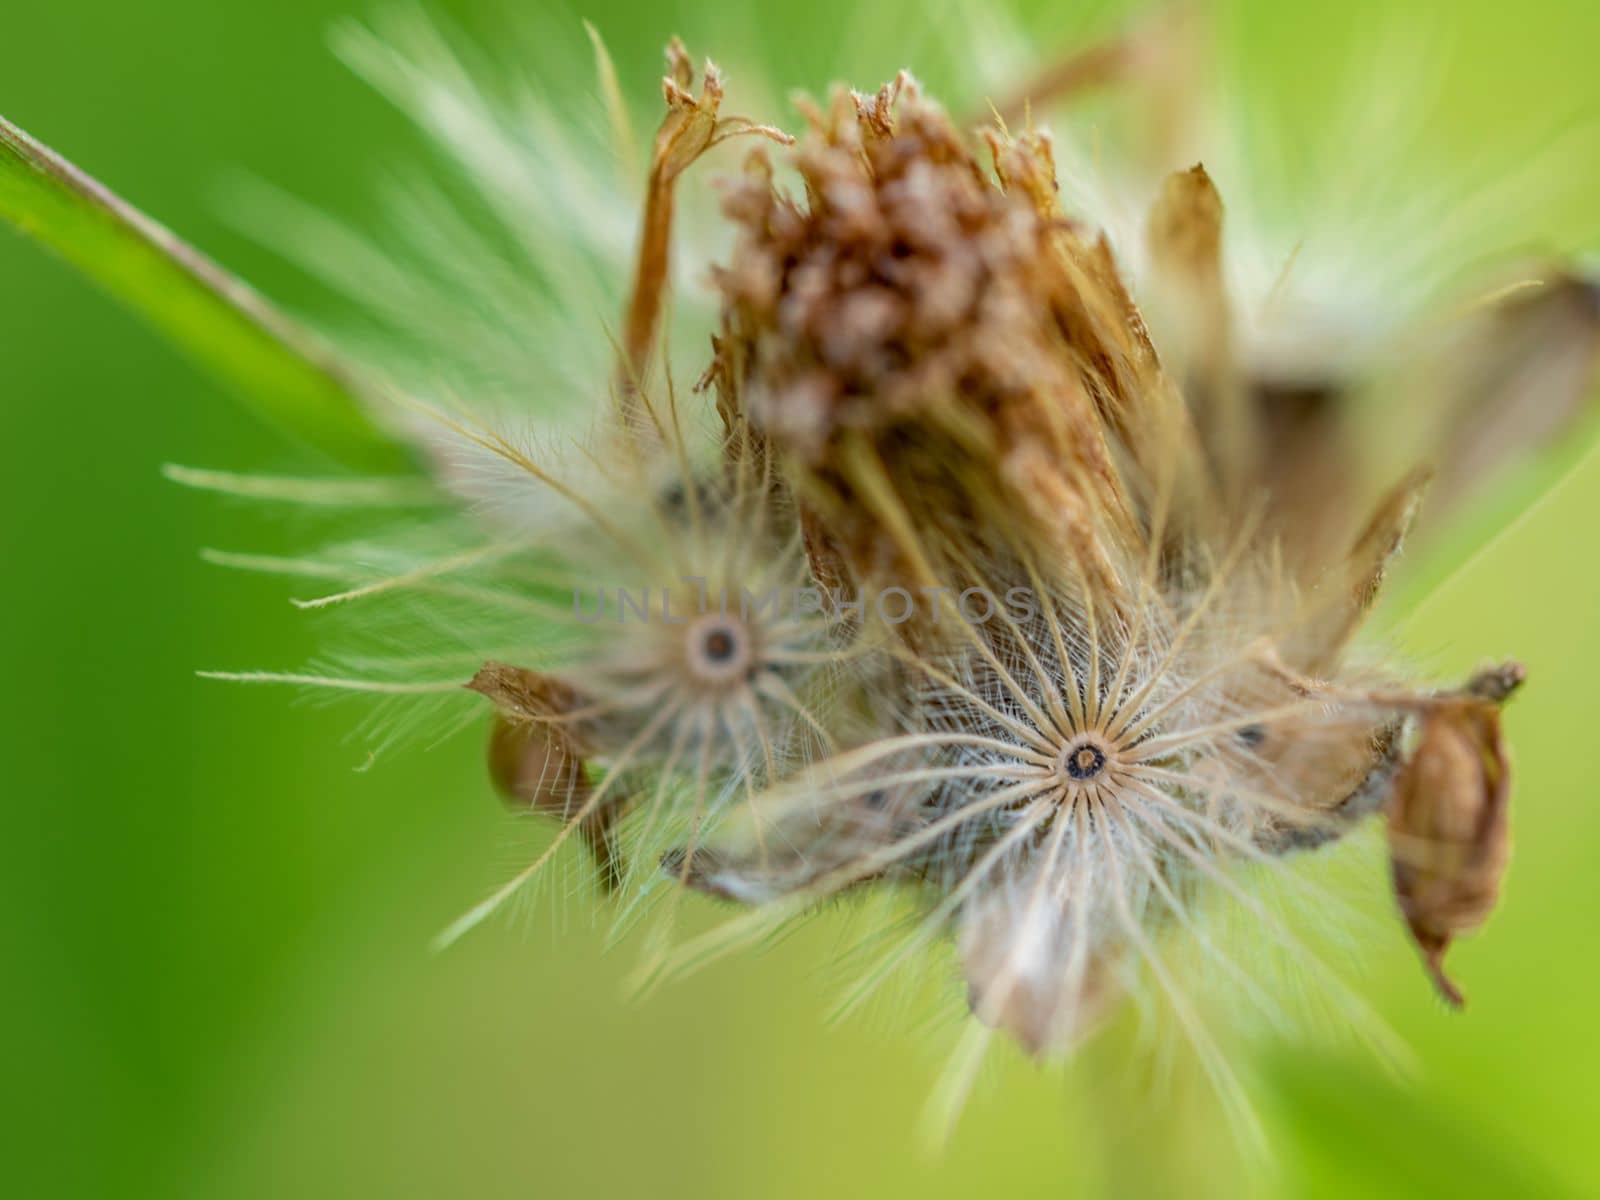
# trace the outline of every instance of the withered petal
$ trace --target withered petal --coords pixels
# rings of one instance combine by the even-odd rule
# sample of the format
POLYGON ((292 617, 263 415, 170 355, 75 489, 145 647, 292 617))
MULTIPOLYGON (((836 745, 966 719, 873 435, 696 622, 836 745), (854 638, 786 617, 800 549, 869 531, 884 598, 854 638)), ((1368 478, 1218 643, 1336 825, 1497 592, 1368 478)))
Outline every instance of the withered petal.
POLYGON ((1043 913, 1043 930, 1018 929, 1018 914, 1000 897, 986 897, 966 909, 959 918, 958 947, 971 1010, 979 1020, 1014 1037, 1031 1054, 1042 1059, 1081 1042, 1110 1014, 1123 994, 1114 970, 1118 950, 1110 945, 1077 946, 1068 933, 1072 923, 1066 913, 1043 913))
MULTIPOLYGON (((489 698, 498 709, 486 750, 490 778, 508 806, 566 822, 576 819, 591 791, 581 746, 572 729, 557 719, 572 709, 577 699, 566 685, 535 672, 491 661, 484 665, 466 687, 489 698)), ((609 893, 620 887, 623 867, 611 831, 623 809, 620 803, 606 803, 584 817, 579 831, 596 863, 602 885, 609 893)))
POLYGON ((1434 446, 1425 451, 1440 469, 1431 514, 1440 518, 1468 499, 1505 468, 1542 451, 1560 440, 1593 407, 1600 378, 1600 282, 1562 266, 1537 273, 1544 277, 1538 285, 1520 289, 1467 320, 1440 352, 1437 375, 1443 403, 1434 446))
POLYGON ((1442 698, 1422 714, 1420 739, 1397 779, 1390 806, 1388 829, 1393 882, 1406 923, 1444 999, 1459 1008, 1464 998, 1443 970, 1443 957, 1454 938, 1478 928, 1494 909, 1510 849, 1509 820, 1510 771, 1496 695, 1504 696, 1521 681, 1520 669, 1512 666, 1483 674, 1462 690, 1442 698))

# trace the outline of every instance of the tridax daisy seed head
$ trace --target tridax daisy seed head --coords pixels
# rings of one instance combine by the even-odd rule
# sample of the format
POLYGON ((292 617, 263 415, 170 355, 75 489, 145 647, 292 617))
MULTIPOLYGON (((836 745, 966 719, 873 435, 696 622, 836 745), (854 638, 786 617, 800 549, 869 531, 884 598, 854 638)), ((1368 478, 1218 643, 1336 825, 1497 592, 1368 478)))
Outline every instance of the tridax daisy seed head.
MULTIPOLYGON (((566 136, 561 105, 534 92, 515 116, 500 110, 426 25, 401 21, 396 44, 347 30, 345 54, 442 141, 495 228, 487 234, 441 190, 399 206, 421 259, 411 266, 297 208, 305 259, 336 284, 374 287, 372 314, 394 343, 373 372, 324 371, 382 414, 425 466, 419 477, 313 481, 172 468, 191 486, 352 514, 364 529, 304 558, 211 552, 213 561, 318 582, 299 607, 342 617, 351 644, 316 670, 224 674, 425 704, 419 721, 490 719, 488 774, 509 802, 557 827, 545 849, 445 932, 447 942, 521 896, 569 840, 585 842, 623 924, 659 895, 711 894, 750 911, 671 950, 652 942, 649 977, 768 936, 836 896, 899 896, 916 920, 854 997, 934 942, 947 942, 982 1035, 1001 1029, 1037 1056, 1064 1054, 1127 1000, 1161 995, 1223 1089, 1239 1092, 1175 955, 1180 946, 1265 1012, 1275 1000, 1206 921, 1210 904, 1232 902, 1266 942, 1317 965, 1261 884, 1383 814, 1397 906, 1442 996, 1462 1002, 1443 955, 1493 910, 1509 852, 1510 765, 1500 709, 1524 678, 1513 662, 1440 690, 1364 634, 1396 562, 1498 471, 1566 434, 1589 407, 1600 350, 1600 290, 1579 268, 1555 261, 1478 288, 1405 278, 1426 254, 1380 262, 1341 225, 1332 246, 1275 245, 1229 156, 1189 156, 1198 37, 1186 21, 1160 19, 1041 71, 974 121, 955 120, 904 71, 877 91, 799 102, 799 138, 743 114, 719 69, 669 45, 658 129, 637 162, 614 69, 592 29, 610 148, 566 136), (1034 119, 1054 99, 1107 85, 1132 91, 1143 113, 1101 157, 1034 119), (718 147, 736 137, 754 142, 713 206, 688 200, 718 147), (703 328, 670 303, 699 274, 717 311, 703 328), (615 333, 583 325, 595 307, 616 313, 615 333), (713 260, 699 234, 716 225, 727 249, 713 260)), ((0 149, 129 223, 127 211, 13 127, 0 124, 0 149)), ((231 311, 298 354, 310 345, 254 297, 231 311)), ((197 259, 166 233, 131 224, 189 269, 197 259)))

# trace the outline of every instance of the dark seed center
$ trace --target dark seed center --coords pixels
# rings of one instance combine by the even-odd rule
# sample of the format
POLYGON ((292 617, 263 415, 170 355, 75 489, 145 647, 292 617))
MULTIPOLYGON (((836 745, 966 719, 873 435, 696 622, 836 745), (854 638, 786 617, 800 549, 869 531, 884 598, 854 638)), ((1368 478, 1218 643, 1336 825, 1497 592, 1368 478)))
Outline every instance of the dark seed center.
POLYGON ((1095 745, 1084 744, 1066 754, 1065 765, 1068 776, 1076 780, 1086 780, 1098 775, 1105 765, 1105 754, 1095 745))
POLYGON ((732 633, 724 629, 714 629, 706 634, 703 641, 703 650, 708 661, 717 664, 725 664, 733 658, 737 648, 736 641, 732 633))

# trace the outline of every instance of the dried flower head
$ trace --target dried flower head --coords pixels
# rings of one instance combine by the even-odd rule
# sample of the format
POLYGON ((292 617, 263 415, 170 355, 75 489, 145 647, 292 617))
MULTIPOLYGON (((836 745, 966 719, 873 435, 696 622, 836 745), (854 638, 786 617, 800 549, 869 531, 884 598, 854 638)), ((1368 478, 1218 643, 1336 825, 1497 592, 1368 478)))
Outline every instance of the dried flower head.
POLYGON ((954 582, 903 527, 903 513, 946 531, 953 547, 972 543, 980 527, 1028 522, 1058 552, 1071 553, 1092 508, 1106 521, 1128 519, 1107 436, 1132 404, 1161 404, 1144 389, 1154 358, 1104 242, 1070 223, 1055 207, 1050 141, 1042 135, 992 139, 998 184, 949 120, 905 74, 870 98, 840 91, 828 111, 810 110, 812 130, 793 158, 805 188, 805 202, 776 187, 765 154, 753 154, 742 181, 731 187, 724 207, 742 232, 733 257, 718 277, 727 311, 712 373, 722 410, 743 414, 785 460, 817 532, 812 548, 820 573, 937 585, 954 582))
MULTIPOLYGON (((1198 940, 1221 972, 1255 985, 1207 933, 1199 912, 1212 891, 1234 897, 1291 947, 1295 936, 1253 898, 1239 870, 1332 843, 1387 806, 1400 904, 1442 990, 1457 999, 1438 962, 1450 938, 1484 917, 1503 865, 1506 771, 1495 708, 1511 688, 1436 693, 1354 647, 1436 470, 1450 501, 1496 457, 1455 413, 1422 422, 1397 482, 1380 489, 1347 420, 1348 381, 1261 371, 1229 290, 1227 206, 1202 165, 1171 173, 1142 222, 1132 280, 1110 229, 1064 207, 1051 136, 994 125, 973 139, 904 73, 879 91, 801 106, 808 133, 784 156, 800 187, 785 184, 769 150, 753 150, 721 200, 737 238, 714 276, 724 315, 698 391, 714 393, 716 430, 686 430, 669 364, 661 360, 679 183, 708 149, 736 133, 789 143, 777 129, 722 115, 723 80, 709 64, 697 97, 687 55, 674 43, 600 440, 575 478, 460 418, 429 437, 453 487, 517 520, 550 583, 580 598, 554 648, 481 666, 469 685, 497 708, 490 767, 504 793, 564 823, 554 845, 446 933, 456 937, 516 893, 572 832, 587 840, 609 887, 645 887, 636 867, 658 861, 678 883, 757 906, 747 930, 767 929, 829 896, 870 886, 904 887, 925 898, 924 920, 894 960, 946 931, 954 938, 975 1014, 1042 1055, 1072 1045, 1144 975, 1154 978, 1224 1084, 1229 1072, 1167 960, 1170 938, 1198 940), (873 588, 912 599, 884 637, 861 639, 873 588), (803 617, 750 608, 776 584, 820 597, 803 617), (581 597, 600 579, 643 619, 610 627, 603 582, 589 621, 581 597), (548 493, 568 501, 574 520, 549 522, 548 493), (867 709, 888 715, 877 728, 849 718, 867 709), (740 819, 716 833, 734 799, 740 819)), ((1593 289, 1574 280, 1492 310, 1480 366, 1451 391, 1470 416, 1493 409, 1506 381, 1537 378, 1551 394, 1525 444, 1563 427, 1594 366, 1593 289)))
MULTIPOLYGON (((1432 470, 1419 464, 1352 513, 1370 485, 1338 441, 1311 440, 1235 359, 1226 291, 1224 201, 1200 165, 1169 177, 1147 222, 1148 260, 1176 331, 1170 344, 1154 342, 1108 242, 1060 211, 1048 137, 986 133, 990 165, 905 74, 872 97, 839 92, 828 109, 805 109, 811 130, 792 155, 805 195, 787 193, 759 151, 725 202, 742 235, 719 278, 726 314, 712 375, 721 410, 749 421, 789 471, 815 534, 808 540, 817 575, 858 585, 905 579, 933 598, 887 651, 897 664, 889 699, 905 731, 815 766, 776 790, 759 841, 813 839, 811 850, 774 860, 726 847, 690 869, 689 882, 720 896, 804 904, 876 880, 906 881, 928 898, 924 934, 953 930, 975 1013, 1042 1054, 1069 1045, 1107 1009, 1142 962, 1200 1043, 1207 1040, 1161 946, 1176 933, 1206 939, 1196 913, 1208 890, 1242 893, 1234 868, 1329 844, 1389 804, 1399 844, 1411 830, 1420 844, 1395 867, 1408 922, 1450 997, 1437 961, 1450 933, 1481 921, 1502 867, 1505 767, 1493 697, 1433 691, 1351 649, 1420 506, 1432 470)), ((1595 326, 1580 320, 1570 343, 1592 372, 1595 326)))
MULTIPOLYGON (((346 55, 436 134, 475 185, 474 220, 441 193, 418 192, 402 210, 426 262, 410 270, 356 235, 296 209, 306 259, 340 283, 381 281, 377 320, 404 347, 379 372, 351 368, 20 132, 0 123, 0 146, 178 274, 217 288, 227 314, 317 396, 335 396, 340 438, 380 421, 423 470, 379 479, 299 480, 173 469, 190 486, 363 513, 370 531, 302 559, 213 553, 224 564, 328 582, 303 608, 342 612, 362 640, 314 671, 228 675, 449 706, 469 723, 490 709, 489 774, 505 798, 558 828, 529 864, 445 932, 454 939, 518 895, 569 840, 582 840, 625 915, 672 883, 751 908, 651 965, 664 969, 761 938, 832 897, 878 890, 910 896, 917 923, 855 996, 937 938, 952 944, 979 1031, 1004 1030, 1037 1056, 1065 1053, 1123 1000, 1153 982, 1224 1090, 1238 1089, 1172 954, 1180 941, 1264 1008, 1273 1000, 1209 929, 1203 910, 1227 897, 1291 954, 1321 967, 1259 895, 1259 877, 1386 812, 1395 891, 1404 920, 1443 996, 1461 1003, 1442 956, 1492 910, 1508 854, 1510 773, 1499 710, 1524 675, 1511 663, 1441 691, 1362 635, 1395 562, 1502 466, 1563 436, 1590 400, 1600 351, 1600 289, 1574 268, 1557 263, 1429 324, 1417 286, 1381 339, 1291 246, 1263 273, 1260 229, 1236 218, 1228 174, 1171 154, 1191 140, 1193 28, 1164 18, 1047 69, 975 122, 954 121, 905 71, 878 91, 801 102, 802 137, 727 112, 722 73, 669 45, 660 125, 638 164, 611 62, 590 30, 614 141, 605 151, 564 138, 560 106, 532 96, 517 121, 500 111, 426 26, 344 36, 346 55), (1034 114, 1082 87, 1123 86, 1146 110, 1105 167, 1034 123, 1034 114), (725 255, 678 245, 718 215, 683 202, 708 153, 735 137, 754 144, 720 196, 725 255), (704 273, 720 316, 710 346, 675 333, 673 287, 704 273), (579 299, 617 313, 615 337, 584 327, 579 299), (672 365, 686 345, 709 361, 690 390, 672 365), (633 179, 637 212, 614 202, 633 179)), ((1339 242, 1340 260, 1361 263, 1367 246, 1339 242)))

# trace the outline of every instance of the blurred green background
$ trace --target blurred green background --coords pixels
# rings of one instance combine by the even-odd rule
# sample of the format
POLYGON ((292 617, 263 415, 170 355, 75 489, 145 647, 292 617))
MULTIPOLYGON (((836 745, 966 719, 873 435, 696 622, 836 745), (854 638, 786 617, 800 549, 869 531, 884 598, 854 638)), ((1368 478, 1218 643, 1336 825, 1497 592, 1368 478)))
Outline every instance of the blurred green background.
MULTIPOLYGON (((356 711, 195 679, 195 668, 295 667, 316 650, 319 624, 288 609, 283 582, 228 574, 198 561, 198 547, 303 550, 307 531, 272 514, 180 491, 158 475, 164 461, 244 469, 315 468, 134 321, 33 246, 0 234, 0 524, 4 569, 0 872, 4 1090, 0 1187, 8 1195, 730 1197, 1223 1194, 1353 1195, 1600 1194, 1596 1117, 1600 806, 1594 803, 1600 576, 1593 547, 1600 462, 1591 460, 1410 619, 1404 639, 1445 675, 1514 653, 1532 676, 1508 720, 1517 758, 1516 853, 1502 911, 1452 960, 1472 1002, 1460 1017, 1441 1011, 1388 911, 1377 845, 1356 847, 1347 872, 1371 897, 1359 949, 1364 990, 1419 1052, 1415 1078, 1396 1084, 1362 1056, 1266 1051, 1257 1083, 1277 1162, 1240 1165, 1209 1094, 1132 1077, 1119 1099, 1001 1053, 941 1155, 918 1146, 917 1116, 953 1042, 953 1020, 904 1019, 895 1008, 828 1028, 838 919, 829 917, 762 957, 722 964, 639 1005, 623 997, 630 956, 603 954, 604 926, 580 892, 548 921, 497 924, 441 958, 426 942, 507 863, 506 828, 482 778, 478 732, 393 754, 363 774, 356 711)), ((217 183, 240 166, 359 221, 374 210, 373 176, 419 150, 413 133, 325 52, 324 28, 360 0, 285 0, 261 6, 198 0, 65 0, 55 5, 9 3, 0 19, 0 110, 290 306, 317 311, 329 299, 219 219, 217 183)), ((1441 139, 1464 152, 1489 133, 1600 111, 1600 9, 1588 0, 1467 1, 1418 8, 1452 43, 1439 108, 1441 139)), ((742 7, 599 0, 587 7, 629 78, 650 81, 669 32, 711 51, 725 27, 756 32, 800 86, 826 84, 843 6, 742 7)), ((1275 101, 1311 113, 1347 47, 1387 11, 1381 5, 1262 3, 1236 7, 1275 101)), ((1600 195, 1600 145, 1593 146, 1581 208, 1551 212, 1529 197, 1527 244, 1582 245, 1600 195)), ((492 40, 506 6, 458 0, 437 7, 492 40)), ((1105 1047, 1089 1055, 1102 1077, 1119 1071, 1105 1047)))

